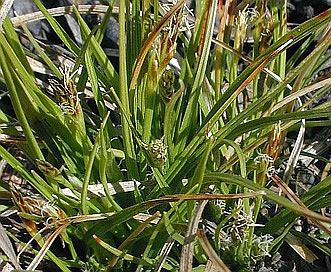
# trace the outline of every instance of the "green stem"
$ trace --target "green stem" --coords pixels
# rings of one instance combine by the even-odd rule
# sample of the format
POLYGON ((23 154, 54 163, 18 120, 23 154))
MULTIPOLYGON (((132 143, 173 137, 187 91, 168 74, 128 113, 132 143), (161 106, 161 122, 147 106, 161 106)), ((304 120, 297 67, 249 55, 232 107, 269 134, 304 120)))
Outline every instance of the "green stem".
POLYGON ((89 182, 92 172, 93 165, 96 155, 98 147, 99 149, 100 139, 100 133, 102 133, 106 123, 109 116, 109 112, 108 112, 101 125, 100 131, 98 135, 97 136, 90 155, 89 158, 84 176, 81 195, 81 209, 83 214, 88 214, 87 196, 88 190, 88 186, 89 182))
MULTIPOLYGON (((119 77, 122 79, 119 81, 120 97, 121 101, 123 105, 123 111, 129 116, 131 116, 130 111, 130 107, 128 91, 127 71, 126 62, 126 42, 125 19, 125 12, 126 8, 125 1, 120 1, 119 4, 119 60, 119 77)), ((126 156, 126 163, 128 174, 128 178, 130 179, 139 177, 138 170, 136 162, 136 155, 133 138, 132 132, 129 124, 126 118, 122 118, 122 124, 124 145, 124 149, 126 156)))

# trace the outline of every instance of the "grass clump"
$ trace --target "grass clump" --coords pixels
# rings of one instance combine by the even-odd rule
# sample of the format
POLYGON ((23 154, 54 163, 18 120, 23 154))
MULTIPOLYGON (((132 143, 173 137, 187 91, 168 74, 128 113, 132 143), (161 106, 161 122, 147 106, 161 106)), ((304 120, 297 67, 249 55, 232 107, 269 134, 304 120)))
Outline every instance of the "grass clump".
POLYGON ((19 214, 27 231, 41 248, 27 269, 35 269, 42 259, 52 260, 62 271, 116 269, 120 271, 207 271, 213 267, 219 271, 253 269, 258 262, 275 253, 284 241, 293 245, 293 239, 310 243, 329 256, 330 252, 313 237, 295 232, 292 227, 299 216, 304 216, 326 234, 331 234, 328 225, 331 219, 316 212, 328 206, 330 177, 326 177, 299 198, 287 185, 303 147, 303 137, 306 127, 330 125, 330 102, 326 101, 313 108, 311 103, 329 91, 329 77, 317 77, 330 57, 328 29, 331 20, 330 9, 289 31, 286 20, 286 1, 246 1, 237 5, 235 1, 228 1, 220 8, 215 0, 198 1, 195 15, 187 8, 183 0, 168 5, 157 1, 119 1, 119 6, 107 5, 91 6, 89 12, 102 7, 104 12, 100 23, 91 30, 81 15, 81 6, 73 6, 65 11, 73 15, 80 29, 83 44, 77 45, 53 17, 55 10, 47 10, 39 0, 34 0, 37 6, 72 57, 70 66, 59 69, 45 47, 31 35, 22 18, 18 21, 6 19, 0 37, 0 58, 2 86, 10 96, 15 115, 11 116, 1 109, 2 133, 21 150, 33 165, 32 170, 26 168, 7 149, 6 140, 0 147, 0 154, 33 188, 40 195, 39 200, 26 196, 2 182, 3 189, 11 191, 19 214), (113 67, 101 45, 109 20, 113 16, 118 22, 119 67, 113 67), (39 84, 30 59, 36 59, 51 71, 49 91, 39 84), (299 131, 292 152, 287 155, 283 148, 287 133, 294 130, 299 131), (27 50, 21 43, 13 24, 20 26, 34 48, 33 52, 27 50), (50 247, 59 236, 68 251, 67 256, 57 256, 50 247), (273 214, 264 213, 271 202, 281 207, 273 214), (243 54, 245 45, 252 47, 251 59, 243 54), (312 97, 306 101, 301 98, 313 90, 312 97), (290 57, 288 51, 295 47, 297 51, 290 57), (284 172, 278 167, 287 162, 284 172), (274 193, 276 187, 281 189, 282 194, 274 193))

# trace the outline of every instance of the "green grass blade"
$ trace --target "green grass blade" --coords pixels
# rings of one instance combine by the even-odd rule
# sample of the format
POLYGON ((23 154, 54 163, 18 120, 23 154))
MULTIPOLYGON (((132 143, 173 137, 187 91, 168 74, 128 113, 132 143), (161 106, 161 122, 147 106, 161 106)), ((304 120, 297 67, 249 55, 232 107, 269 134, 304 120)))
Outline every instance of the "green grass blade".
MULTIPOLYGON (((126 32, 125 27, 126 23, 125 18, 125 3, 121 0, 119 7, 119 43, 120 57, 119 72, 121 80, 120 81, 120 98, 123 106, 123 110, 130 118, 130 104, 128 90, 128 79, 126 61, 126 32)), ((128 121, 124 118, 122 118, 122 125, 124 145, 124 149, 126 156, 126 161, 129 179, 139 177, 138 170, 136 162, 136 153, 134 145, 133 136, 128 121)))
POLYGON ((108 119, 109 115, 110 114, 107 114, 104 119, 102 124, 101 125, 100 129, 94 144, 91 152, 89 158, 85 172, 84 176, 82 189, 81 194, 81 209, 83 214, 88 214, 87 197, 87 193, 88 187, 90 180, 91 175, 94 161, 97 153, 97 150, 99 147, 103 131, 108 119))
POLYGON ((2 71, 4 75, 11 98, 12 103, 17 117, 20 124, 21 125, 27 140, 28 146, 30 150, 31 160, 39 159, 43 159, 43 155, 38 144, 29 124, 22 106, 20 100, 18 93, 16 88, 22 86, 19 81, 15 71, 13 68, 8 66, 9 62, 6 61, 6 56, 2 49, 2 46, 0 46, 0 54, 2 57, 0 61, 2 71))
MULTIPOLYGON (((107 56, 102 48, 99 43, 93 35, 91 36, 90 45, 91 51, 92 51, 96 59, 100 65, 104 74, 105 74, 107 82, 104 82, 106 89, 110 88, 112 86, 117 92, 119 89, 119 78, 117 73, 113 66, 107 57, 107 56)), ((79 23, 82 34, 82 36, 88 37, 89 36, 91 31, 85 22, 80 15, 76 7, 73 8, 73 9, 79 23)))
POLYGON ((22 27, 24 31, 27 35, 31 43, 34 47, 42 59, 53 72, 59 79, 60 77, 61 79, 62 75, 58 68, 44 51, 40 46, 29 30, 27 26, 23 23, 22 22, 22 27))
POLYGON ((201 90, 201 86, 205 77, 205 74, 209 58, 211 41, 216 13, 216 9, 217 1, 213 0, 209 0, 207 5, 208 9, 205 11, 208 15, 206 22, 206 25, 202 25, 203 29, 204 36, 201 37, 202 41, 201 47, 200 49, 202 50, 199 61, 196 67, 193 82, 192 89, 190 95, 188 99, 188 103, 179 132, 179 141, 176 145, 178 151, 175 153, 180 153, 184 148, 190 135, 189 131, 194 131, 194 129, 198 123, 197 119, 198 115, 198 100, 200 96, 201 90))
POLYGON ((49 14, 47 10, 43 5, 40 0, 34 0, 34 2, 38 8, 43 14, 53 29, 64 44, 66 45, 69 50, 77 56, 79 53, 79 48, 76 44, 69 36, 67 33, 53 17, 49 14))

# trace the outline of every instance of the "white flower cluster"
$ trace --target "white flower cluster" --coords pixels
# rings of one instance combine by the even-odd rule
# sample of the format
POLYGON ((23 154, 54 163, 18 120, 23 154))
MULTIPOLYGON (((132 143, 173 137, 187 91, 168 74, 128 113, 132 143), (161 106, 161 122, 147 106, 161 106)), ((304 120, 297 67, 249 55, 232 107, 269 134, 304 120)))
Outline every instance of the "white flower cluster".
POLYGON ((254 22, 259 16, 259 12, 256 9, 256 7, 252 8, 248 8, 248 4, 243 10, 239 10, 237 17, 235 19, 235 24, 237 28, 240 32, 240 34, 242 37, 246 37, 246 35, 247 27, 248 27, 250 23, 254 22))
MULTIPOLYGON (((167 27, 164 28, 164 30, 169 32, 170 36, 171 37, 175 35, 177 31, 184 32, 193 28, 193 24, 189 22, 188 16, 194 16, 193 11, 188 8, 186 4, 184 4, 183 9, 183 10, 180 16, 177 15, 179 14, 175 14, 171 19, 167 27), (178 29, 175 27, 173 27, 177 25, 178 29), (179 22, 177 21, 180 20, 179 22)), ((169 0, 162 3, 163 10, 164 9, 167 13, 177 2, 177 0, 169 0)))

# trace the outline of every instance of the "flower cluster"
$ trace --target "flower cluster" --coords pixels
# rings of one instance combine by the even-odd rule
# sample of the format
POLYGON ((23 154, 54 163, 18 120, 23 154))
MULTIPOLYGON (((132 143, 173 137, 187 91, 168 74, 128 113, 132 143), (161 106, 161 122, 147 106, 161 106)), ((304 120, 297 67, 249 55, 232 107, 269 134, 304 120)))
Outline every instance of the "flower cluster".
POLYGON ((147 148, 148 154, 151 160, 152 166, 158 167, 162 167, 165 163, 167 159, 167 151, 168 147, 163 143, 163 138, 159 139, 153 140, 147 145, 147 148))

